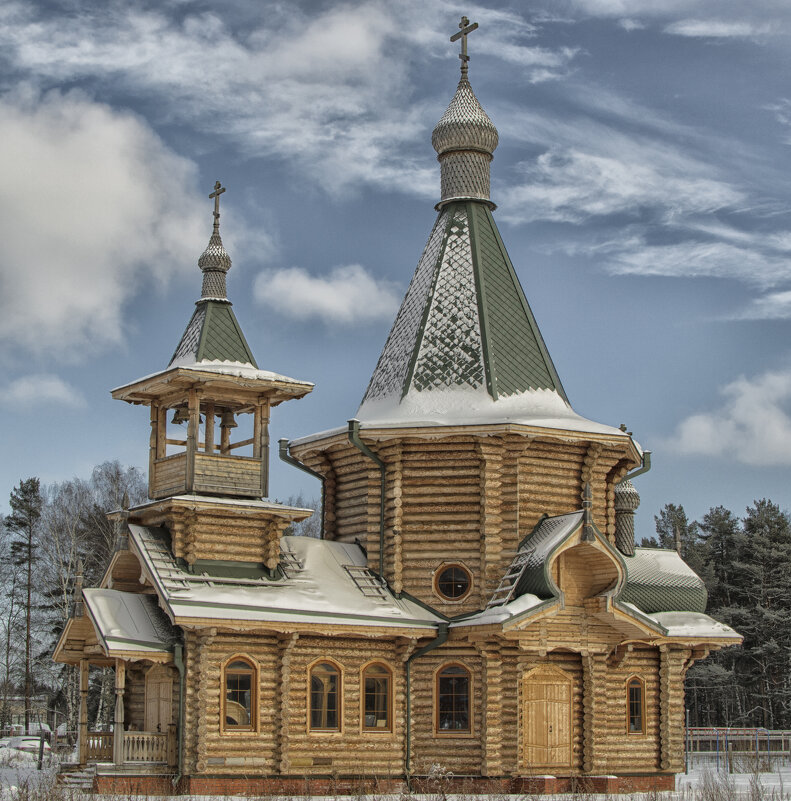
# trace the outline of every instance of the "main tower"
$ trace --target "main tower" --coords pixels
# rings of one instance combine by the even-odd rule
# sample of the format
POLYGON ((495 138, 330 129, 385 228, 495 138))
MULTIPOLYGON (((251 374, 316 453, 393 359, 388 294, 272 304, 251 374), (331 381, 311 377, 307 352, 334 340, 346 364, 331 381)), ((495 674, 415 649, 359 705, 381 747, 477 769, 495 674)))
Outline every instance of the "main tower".
POLYGON ((464 17, 452 40, 461 42, 461 73, 456 92, 431 135, 442 173, 437 218, 355 418, 343 429, 291 442, 291 453, 324 477, 326 538, 350 541, 358 539, 367 545, 370 567, 383 575, 398 592, 408 592, 450 616, 480 610, 491 600, 519 545, 545 515, 560 515, 586 507, 589 519, 615 544, 615 486, 630 470, 643 464, 643 452, 626 431, 585 419, 573 411, 492 215, 496 207, 490 196, 490 168, 499 133, 475 95, 469 80, 467 37, 477 26, 464 17))

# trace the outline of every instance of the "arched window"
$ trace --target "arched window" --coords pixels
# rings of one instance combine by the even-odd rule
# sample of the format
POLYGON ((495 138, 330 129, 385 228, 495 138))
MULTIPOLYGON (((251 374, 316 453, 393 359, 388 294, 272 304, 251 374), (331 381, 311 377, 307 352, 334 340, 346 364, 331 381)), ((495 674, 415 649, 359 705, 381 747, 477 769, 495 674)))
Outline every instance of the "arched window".
POLYGON ((390 731, 392 727, 391 718, 391 671, 382 664, 375 663, 365 667, 362 674, 363 706, 363 730, 383 732, 390 731))
POLYGON ((225 665, 224 673, 223 728, 227 730, 253 730, 256 725, 256 691, 255 668, 249 661, 243 658, 235 658, 225 665))
POLYGON ((631 734, 641 734, 645 733, 645 688, 644 683, 639 677, 632 677, 627 681, 626 688, 627 714, 627 731, 631 734))
POLYGON ((314 665, 310 673, 310 729, 314 731, 339 731, 341 719, 340 672, 338 668, 330 662, 323 661, 314 665))
POLYGON ((457 664, 452 664, 444 667, 438 671, 436 681, 436 729, 439 734, 459 734, 470 733, 472 729, 471 712, 471 679, 470 672, 462 666, 457 664))

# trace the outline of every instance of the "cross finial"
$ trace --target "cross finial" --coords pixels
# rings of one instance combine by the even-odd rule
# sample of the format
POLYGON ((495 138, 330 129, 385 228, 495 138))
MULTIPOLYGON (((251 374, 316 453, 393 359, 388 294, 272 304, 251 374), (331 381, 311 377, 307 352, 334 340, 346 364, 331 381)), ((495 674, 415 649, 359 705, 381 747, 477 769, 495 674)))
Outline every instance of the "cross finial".
POLYGON ((214 217, 214 230, 219 231, 219 220, 220 216, 219 205, 219 196, 227 190, 223 187, 218 179, 214 186, 214 191, 210 193, 209 198, 213 198, 215 202, 213 215, 214 217))
POLYGON ((469 19, 465 16, 463 16, 459 25, 459 31, 450 37, 450 41, 454 42, 461 39, 461 51, 458 57, 462 60, 461 69, 462 74, 466 74, 468 67, 467 63, 469 59, 467 52, 467 35, 478 28, 478 22, 470 24, 469 19))

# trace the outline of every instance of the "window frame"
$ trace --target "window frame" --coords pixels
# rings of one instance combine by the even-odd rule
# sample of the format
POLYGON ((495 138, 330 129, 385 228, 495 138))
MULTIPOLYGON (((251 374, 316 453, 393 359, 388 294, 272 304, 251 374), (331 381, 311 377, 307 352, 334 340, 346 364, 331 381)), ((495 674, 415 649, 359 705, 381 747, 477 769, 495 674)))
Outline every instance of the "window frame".
POLYGON ((625 682, 626 720, 626 730, 628 735, 645 735, 647 730, 646 721, 646 684, 644 679, 638 675, 630 675, 625 682), (638 686, 640 690, 640 718, 641 726, 639 730, 633 730, 631 724, 633 716, 631 709, 631 687, 638 686))
MULTIPOLYGON (((255 661, 249 656, 245 654, 236 654, 225 660, 222 666, 221 680, 220 731, 224 734, 249 733, 258 731, 259 690, 258 685, 258 667, 255 661), (228 692, 227 679, 229 672, 229 666, 236 662, 243 662, 249 667, 251 679, 250 698, 250 724, 246 725, 231 724, 227 723, 226 714, 227 692, 228 692)), ((241 671, 232 671, 230 675, 236 674, 243 675, 241 671)))
POLYGON ((465 565, 461 562, 444 562, 437 567, 434 573, 433 580, 433 588, 435 595, 445 603, 457 604, 467 600, 472 592, 474 583, 472 571, 465 565), (449 596, 442 592, 439 587, 439 581, 442 574, 447 570, 453 568, 457 568, 461 570, 466 574, 468 581, 468 585, 466 591, 462 594, 456 597, 449 596))
POLYGON ((473 673, 469 667, 460 661, 452 661, 441 664, 434 672, 433 727, 434 737, 465 738, 471 738, 475 736, 475 720, 474 709, 475 691, 473 673), (468 686, 467 694, 468 710, 468 729, 458 729, 445 730, 439 728, 440 712, 439 706, 440 700, 440 689, 439 685, 442 673, 450 667, 461 668, 467 674, 468 686))
POLYGON ((380 660, 373 660, 364 664, 360 669, 360 731, 364 734, 391 734, 393 731, 393 723, 394 711, 393 707, 394 687, 394 673, 391 667, 386 663, 380 660), (387 723, 386 727, 367 726, 365 723, 365 677, 366 671, 374 667, 382 667, 387 673, 387 697, 386 701, 387 723))
POLYGON ((309 664, 307 671, 307 732, 311 734, 328 735, 339 734, 343 733, 343 717, 344 705, 343 701, 344 675, 344 667, 333 659, 325 657, 320 657, 309 664), (312 726, 312 715, 313 711, 312 700, 312 683, 314 671, 318 666, 325 663, 331 665, 337 672, 337 717, 338 723, 336 728, 321 728, 312 726))

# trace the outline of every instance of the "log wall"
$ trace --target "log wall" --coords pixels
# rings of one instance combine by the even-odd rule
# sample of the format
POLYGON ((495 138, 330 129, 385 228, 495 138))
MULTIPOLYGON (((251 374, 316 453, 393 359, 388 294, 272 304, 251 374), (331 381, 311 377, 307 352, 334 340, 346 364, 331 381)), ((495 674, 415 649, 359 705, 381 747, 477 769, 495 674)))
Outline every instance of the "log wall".
MULTIPOLYGON (((631 463, 625 446, 596 441, 548 439, 507 434, 487 437, 454 434, 427 440, 405 431, 404 435, 379 443, 365 440, 386 464, 384 574, 396 593, 402 589, 450 616, 483 608, 508 567, 521 540, 531 532, 544 513, 553 516, 581 509, 584 484, 591 484, 593 521, 605 535, 614 540, 614 485, 631 463), (449 601, 436 594, 434 578, 444 565, 459 562, 474 576, 471 592, 459 601, 449 601)), ((376 464, 348 443, 336 441, 322 451, 320 442, 294 449, 298 458, 327 477, 325 488, 325 536, 347 542, 360 541, 367 549, 370 568, 379 571, 380 471, 376 464)))
MULTIPOLYGON (((188 775, 397 776, 403 775, 406 720, 406 659, 416 643, 366 637, 224 633, 208 630, 198 634, 188 632, 186 654, 187 672, 185 766, 188 775), (222 666, 230 659, 243 654, 257 666, 258 724, 254 732, 224 731, 221 724, 222 666), (341 671, 341 730, 319 733, 308 729, 310 666, 321 660, 333 661, 341 671), (382 662, 392 670, 392 731, 363 732, 361 670, 370 661, 382 662)), ((573 617, 569 614, 565 620, 544 621, 520 633, 521 642, 488 641, 473 645, 460 633, 453 634, 447 643, 414 661, 411 668, 412 706, 411 768, 413 775, 427 775, 435 765, 458 776, 528 776, 546 769, 525 764, 523 677, 534 668, 552 665, 571 679, 571 765, 553 771, 556 775, 646 773, 679 769, 683 753, 681 736, 683 717, 683 673, 690 650, 637 646, 613 663, 603 645, 594 652, 573 652, 554 644, 573 617), (460 663, 472 673, 471 733, 436 732, 436 672, 447 663, 460 663), (645 733, 629 734, 627 682, 633 675, 645 682, 645 733)), ((142 717, 142 671, 130 671, 127 707, 130 722, 142 717)), ((578 640, 599 638, 593 622, 582 632, 577 618, 578 640)))

